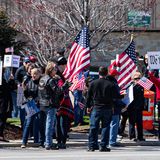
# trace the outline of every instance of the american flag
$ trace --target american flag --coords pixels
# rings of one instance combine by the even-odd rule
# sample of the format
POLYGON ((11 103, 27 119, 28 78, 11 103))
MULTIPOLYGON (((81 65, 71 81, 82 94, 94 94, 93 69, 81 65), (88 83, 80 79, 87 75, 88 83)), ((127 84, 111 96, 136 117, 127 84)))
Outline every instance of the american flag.
POLYGON ((83 27, 83 28, 79 33, 75 39, 75 41, 73 43, 70 54, 69 55, 66 68, 63 73, 63 74, 65 78, 70 80, 71 82, 73 79, 73 78, 90 65, 90 56, 89 39, 89 31, 87 27, 83 27))
MULTIPOLYGON (((122 90, 126 89, 129 85, 131 83, 131 79, 132 73, 136 71, 137 69, 136 65, 137 61, 135 50, 135 45, 134 41, 131 41, 131 42, 127 49, 119 55, 116 61, 116 65, 118 69, 119 73, 118 82, 119 86, 121 89, 122 90)), ((110 65, 115 65, 115 62, 114 62, 110 65)))
POLYGON ((72 85, 69 89, 73 92, 75 90, 79 90, 83 91, 85 86, 85 77, 83 74, 82 76, 79 80, 77 75, 76 77, 75 77, 72 82, 74 83, 72 85))
POLYGON ((137 83, 143 87, 148 90, 150 90, 150 88, 151 88, 153 84, 148 78, 144 77, 142 77, 137 83))
POLYGON ((11 48, 6 48, 5 51, 7 53, 11 52, 12 54, 14 51, 13 47, 9 47, 11 48))

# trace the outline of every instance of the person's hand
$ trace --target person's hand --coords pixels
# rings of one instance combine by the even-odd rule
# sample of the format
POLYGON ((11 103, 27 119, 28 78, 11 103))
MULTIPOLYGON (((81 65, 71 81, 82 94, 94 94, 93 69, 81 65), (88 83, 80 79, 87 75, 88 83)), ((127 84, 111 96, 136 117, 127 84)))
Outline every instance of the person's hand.
POLYGON ((92 106, 91 108, 87 108, 87 114, 90 114, 93 108, 92 106))
POLYGON ((14 77, 12 73, 10 76, 10 80, 11 78, 13 81, 14 77))
POLYGON ((62 86, 64 90, 68 89, 72 84, 72 82, 67 81, 62 85, 64 86, 62 86))

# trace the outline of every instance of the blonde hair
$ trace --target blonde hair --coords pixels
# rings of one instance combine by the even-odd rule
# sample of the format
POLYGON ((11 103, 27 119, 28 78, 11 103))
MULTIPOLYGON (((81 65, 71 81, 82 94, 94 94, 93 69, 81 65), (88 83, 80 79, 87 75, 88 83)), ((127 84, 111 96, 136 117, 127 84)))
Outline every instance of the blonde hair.
POLYGON ((48 62, 46 67, 45 70, 45 75, 50 75, 53 69, 56 67, 56 63, 52 62, 48 62))
POLYGON ((41 73, 40 69, 38 68, 33 68, 31 71, 32 74, 35 74, 33 73, 40 75, 41 73))

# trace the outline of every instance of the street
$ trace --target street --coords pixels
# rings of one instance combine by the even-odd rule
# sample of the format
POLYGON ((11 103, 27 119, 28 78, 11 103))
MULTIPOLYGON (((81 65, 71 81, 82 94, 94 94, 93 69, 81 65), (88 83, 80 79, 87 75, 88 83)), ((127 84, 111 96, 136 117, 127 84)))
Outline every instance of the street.
POLYGON ((72 147, 68 148, 65 150, 57 150, 59 151, 52 150, 48 151, 43 149, 35 148, 29 147, 31 148, 24 149, 18 148, 20 147, 14 148, 1 148, 0 151, 0 159, 7 160, 17 160, 21 159, 28 160, 30 159, 35 160, 42 160, 40 159, 47 160, 55 159, 58 160, 58 159, 65 160, 70 160, 74 159, 83 160, 93 160, 106 159, 104 160, 110 159, 115 160, 119 159, 128 160, 140 160, 159 160, 160 154, 160 146, 137 146, 121 147, 115 148, 110 152, 101 152, 97 151, 93 152, 87 152, 86 149, 88 149, 84 146, 79 146, 81 147, 72 147))

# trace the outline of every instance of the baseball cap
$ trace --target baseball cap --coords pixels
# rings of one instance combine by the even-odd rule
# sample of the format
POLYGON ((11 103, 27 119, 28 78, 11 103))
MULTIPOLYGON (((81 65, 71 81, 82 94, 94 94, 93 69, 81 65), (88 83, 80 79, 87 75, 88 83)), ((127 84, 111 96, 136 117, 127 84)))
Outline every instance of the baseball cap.
POLYGON ((57 58, 57 64, 59 65, 63 65, 67 64, 67 61, 65 57, 61 56, 57 58))
POLYGON ((28 63, 26 62, 31 62, 29 58, 30 57, 24 57, 23 62, 28 63))
POLYGON ((110 69, 109 73, 111 76, 115 76, 121 74, 115 69, 110 69))

